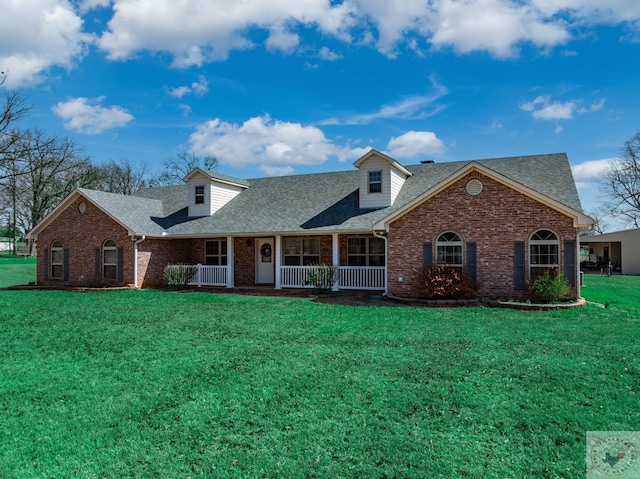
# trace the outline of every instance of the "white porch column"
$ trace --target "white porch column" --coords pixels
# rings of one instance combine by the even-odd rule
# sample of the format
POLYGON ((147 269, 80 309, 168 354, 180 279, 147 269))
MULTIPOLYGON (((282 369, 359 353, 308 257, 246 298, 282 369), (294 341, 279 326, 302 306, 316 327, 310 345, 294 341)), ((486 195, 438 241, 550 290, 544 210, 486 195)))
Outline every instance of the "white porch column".
POLYGON ((227 236, 226 240, 227 242, 227 288, 233 288, 234 286, 234 238, 231 236, 227 236))
MULTIPOLYGON (((334 267, 338 267, 340 263, 339 246, 339 237, 338 233, 332 233, 332 264, 334 267)), ((332 290, 337 292, 339 289, 339 285, 338 287, 339 280, 334 283, 332 290)))
POLYGON ((282 246, 281 248, 282 239, 280 235, 276 235, 275 238, 275 286, 274 284, 275 289, 281 289, 281 273, 282 251, 282 246))

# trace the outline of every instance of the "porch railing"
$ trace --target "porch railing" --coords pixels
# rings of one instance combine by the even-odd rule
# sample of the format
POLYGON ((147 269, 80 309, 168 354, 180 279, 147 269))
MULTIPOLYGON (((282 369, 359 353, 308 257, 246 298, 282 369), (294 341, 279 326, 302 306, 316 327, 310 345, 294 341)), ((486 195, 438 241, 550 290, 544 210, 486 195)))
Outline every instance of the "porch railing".
POLYGON ((193 275, 192 279, 186 284, 194 286, 227 286, 227 266, 207 265, 198 264, 198 265, 187 266, 183 265, 171 265, 166 267, 174 270, 174 274, 178 279, 180 275, 193 275))
MULTIPOLYGON (((339 269, 338 289, 371 290, 385 290, 385 267, 349 266, 340 266, 339 269)), ((318 267, 316 266, 281 266, 281 286, 284 288, 312 288, 315 286, 308 284, 309 276, 309 271, 318 267)))

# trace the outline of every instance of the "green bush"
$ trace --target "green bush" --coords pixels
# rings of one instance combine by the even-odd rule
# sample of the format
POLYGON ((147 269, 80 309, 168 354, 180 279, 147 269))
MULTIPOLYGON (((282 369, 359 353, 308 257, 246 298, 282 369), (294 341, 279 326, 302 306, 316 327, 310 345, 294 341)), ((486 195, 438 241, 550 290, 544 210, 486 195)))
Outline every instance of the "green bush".
POLYGON ((537 301, 543 304, 565 302, 570 301, 574 299, 572 288, 569 284, 567 279, 563 273, 555 269, 545 271, 534 281, 533 286, 537 301))
POLYGON ((308 270, 307 277, 305 284, 314 286, 320 293, 325 294, 331 292, 334 286, 339 279, 340 270, 338 266, 330 265, 313 264, 313 269, 308 270))
POLYGON ((163 272, 165 281, 168 286, 186 287, 193 281, 197 273, 197 266, 180 264, 176 264, 172 265, 167 265, 163 272))
POLYGON ((434 265, 435 266, 426 266, 419 269, 414 281, 413 286, 414 292, 419 296, 431 299, 451 299, 468 298, 473 296, 477 290, 477 285, 475 281, 460 268, 434 265))

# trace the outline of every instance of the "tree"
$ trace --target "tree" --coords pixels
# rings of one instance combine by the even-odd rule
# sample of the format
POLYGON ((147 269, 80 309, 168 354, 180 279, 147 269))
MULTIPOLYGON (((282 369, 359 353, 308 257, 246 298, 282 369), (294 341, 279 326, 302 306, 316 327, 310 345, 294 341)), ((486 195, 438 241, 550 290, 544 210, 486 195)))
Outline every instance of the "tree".
POLYGON ((159 175, 150 181, 152 186, 162 186, 182 184, 184 178, 196 168, 203 168, 207 170, 215 170, 218 164, 217 159, 213 157, 207 157, 201 158, 192 153, 182 152, 177 154, 175 158, 164 161, 164 172, 159 175))
POLYGON ((148 176, 148 169, 145 165, 138 169, 132 165, 130 161, 125 159, 119 162, 113 161, 103 166, 96 167, 96 183, 92 188, 108 192, 127 195, 131 195, 143 188, 149 185, 148 176))
MULTIPOLYGON (((0 167, 3 163, 5 154, 13 145, 18 139, 17 131, 13 129, 16 122, 21 118, 28 114, 31 108, 19 93, 14 92, 5 93, 4 102, 0 107, 0 167)), ((0 71, 0 86, 3 85, 6 79, 6 74, 0 71)))
POLYGON ((18 139, 5 154, 5 172, 8 186, 0 191, 5 203, 10 203, 14 213, 15 223, 25 233, 39 222, 59 203, 77 187, 92 187, 96 181, 96 171, 92 164, 72 140, 64 137, 48 136, 38 130, 24 130, 18 135, 18 139))
POLYGON ((587 215, 591 217, 594 221, 594 226, 592 230, 582 235, 583 236, 592 236, 598 234, 603 234, 608 229, 609 225, 609 212, 602 208, 586 211, 587 215))
POLYGON ((603 182, 603 190, 611 199, 608 207, 613 215, 623 217, 636 228, 640 227, 640 131, 624 143, 621 153, 621 158, 612 160, 610 169, 605 174, 603 182))

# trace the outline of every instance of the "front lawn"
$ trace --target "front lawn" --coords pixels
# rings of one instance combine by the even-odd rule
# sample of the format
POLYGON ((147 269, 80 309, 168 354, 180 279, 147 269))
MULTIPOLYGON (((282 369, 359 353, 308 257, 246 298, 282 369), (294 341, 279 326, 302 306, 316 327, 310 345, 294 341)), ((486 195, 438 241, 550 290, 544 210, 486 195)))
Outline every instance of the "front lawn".
POLYGON ((591 305, 567 311, 529 312, 482 308, 361 307, 319 304, 307 299, 241 296, 232 294, 176 293, 150 290, 85 293, 57 291, 0 291, 0 477, 19 478, 61 477, 372 478, 523 478, 584 477, 586 430, 640 430, 639 277, 588 278, 583 294, 608 308, 591 305))

